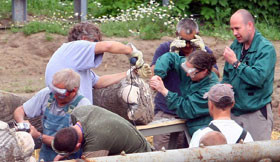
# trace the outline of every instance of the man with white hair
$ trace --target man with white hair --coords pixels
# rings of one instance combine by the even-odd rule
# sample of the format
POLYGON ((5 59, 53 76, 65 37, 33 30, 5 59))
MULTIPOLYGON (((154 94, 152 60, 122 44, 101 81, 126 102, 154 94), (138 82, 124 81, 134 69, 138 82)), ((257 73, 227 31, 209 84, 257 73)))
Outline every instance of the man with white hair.
POLYGON ((248 132, 239 125, 233 120, 231 120, 231 110, 235 103, 234 97, 234 93, 230 86, 231 85, 221 84, 217 84, 212 87, 211 88, 209 92, 205 93, 204 98, 208 98, 208 102, 209 112, 212 117, 214 120, 210 122, 209 126, 205 128, 197 130, 194 134, 192 138, 190 143, 190 147, 198 147, 200 141, 203 136, 209 132, 214 131, 221 132, 225 137, 227 141, 227 144, 233 144, 238 143, 242 140, 245 142, 249 142, 253 141, 253 140, 249 132, 248 132))
MULTIPOLYGON (((41 140, 43 144, 40 150, 40 155, 39 160, 43 159, 45 161, 52 161, 57 154, 52 149, 50 146, 54 136, 57 131, 63 128, 71 126, 71 116, 70 114, 75 107, 80 106, 87 105, 91 105, 91 102, 86 98, 78 93, 79 88, 80 84, 80 75, 71 69, 64 69, 54 74, 52 84, 49 84, 49 86, 39 91, 37 94, 27 101, 21 106, 16 109, 14 113, 14 118, 18 123, 27 122, 29 121, 24 120, 25 115, 31 118, 43 115, 42 116, 43 133, 38 132, 36 128, 31 125, 31 134, 33 138, 41 140)), ((75 158, 79 158, 79 154, 75 154, 75 158)))

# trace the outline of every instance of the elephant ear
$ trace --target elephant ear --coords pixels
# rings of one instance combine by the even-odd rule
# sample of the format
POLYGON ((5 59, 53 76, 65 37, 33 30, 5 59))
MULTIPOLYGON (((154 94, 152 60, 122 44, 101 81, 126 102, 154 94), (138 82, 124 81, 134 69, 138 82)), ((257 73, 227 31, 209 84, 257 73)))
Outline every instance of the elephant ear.
POLYGON ((147 124, 152 121, 154 116, 154 112, 153 97, 150 89, 148 84, 136 74, 132 70, 127 77, 123 79, 118 83, 112 85, 105 88, 97 89, 93 89, 93 101, 94 105, 97 105, 115 113, 119 115, 128 120, 137 124, 147 124))

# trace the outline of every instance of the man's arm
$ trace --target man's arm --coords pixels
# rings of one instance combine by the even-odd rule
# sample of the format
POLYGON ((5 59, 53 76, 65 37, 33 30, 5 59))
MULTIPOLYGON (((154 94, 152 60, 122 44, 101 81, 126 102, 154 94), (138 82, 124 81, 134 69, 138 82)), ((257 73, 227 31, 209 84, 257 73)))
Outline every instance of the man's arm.
POLYGON ((126 77, 126 72, 123 72, 119 73, 113 74, 101 76, 97 82, 94 86, 94 88, 104 88, 106 87, 114 84, 120 82, 120 80, 126 77))
MULTIPOLYGON (((268 76, 270 75, 272 71, 274 71, 276 60, 276 55, 275 50, 273 46, 265 46, 262 50, 254 54, 257 59, 254 64, 250 66, 244 63, 238 63, 237 66, 236 70, 237 72, 237 76, 246 83, 253 86, 262 87, 264 82, 266 81, 268 76)), ((228 47, 227 46, 223 54, 225 59, 228 63, 232 65, 233 63, 237 61, 236 55, 233 50, 228 47)))
POLYGON ((136 57, 137 59, 136 63, 135 64, 136 67, 139 68, 144 64, 143 56, 142 52, 137 49, 132 43, 125 45, 119 42, 113 41, 105 41, 101 42, 97 42, 95 46, 95 54, 101 54, 105 52, 107 52, 115 54, 124 54, 130 57, 136 57))
POLYGON ((54 138, 53 136, 49 136, 41 133, 33 126, 31 125, 30 129, 30 133, 34 139, 37 139, 41 137, 42 142, 48 145, 49 146, 51 146, 51 143, 54 138))
POLYGON ((109 155, 109 151, 107 150, 100 150, 98 151, 88 152, 84 152, 82 156, 82 159, 91 158, 104 156, 108 156, 109 155))
POLYGON ((158 58, 155 65, 154 70, 154 75, 157 75, 161 77, 161 78, 165 78, 169 70, 173 69, 177 72, 179 72, 181 68, 180 65, 184 60, 184 57, 182 57, 176 54, 169 53, 165 53, 165 54, 158 58))
POLYGON ((15 121, 18 123, 24 122, 25 120, 24 121, 25 113, 23 107, 24 106, 19 106, 19 107, 15 109, 14 113, 13 113, 15 121))
POLYGON ((209 114, 208 107, 208 101, 204 99, 203 98, 203 94, 208 91, 206 91, 202 90, 192 94, 192 95, 185 96, 183 97, 178 95, 178 93, 176 93, 169 91, 166 97, 168 109, 171 110, 175 111, 177 115, 181 118, 186 119, 192 119, 196 118, 200 116, 207 115, 209 114))
POLYGON ((129 46, 123 44, 119 42, 113 41, 104 41, 96 43, 95 49, 95 53, 97 54, 101 54, 105 52, 109 52, 115 54, 123 54, 130 55, 132 52, 132 48, 129 46))
MULTIPOLYGON (((81 159, 85 160, 89 158, 100 157, 104 156, 108 156, 109 155, 109 151, 107 150, 98 150, 100 151, 88 152, 84 152, 81 158, 81 159)), ((65 156, 57 155, 54 159, 54 161, 58 161, 62 160, 66 158, 65 156)))

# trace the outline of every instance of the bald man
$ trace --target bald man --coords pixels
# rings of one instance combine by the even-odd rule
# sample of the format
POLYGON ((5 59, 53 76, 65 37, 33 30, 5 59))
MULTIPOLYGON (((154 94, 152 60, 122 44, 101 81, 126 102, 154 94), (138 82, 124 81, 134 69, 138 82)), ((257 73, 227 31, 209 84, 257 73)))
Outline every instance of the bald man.
POLYGON ((202 136, 199 142, 199 145, 207 146, 220 145, 227 144, 227 140, 225 136, 220 132, 216 131, 212 131, 207 133, 203 136, 202 136))
POLYGON ((223 54, 225 61, 223 80, 222 82, 231 84, 234 90, 236 103, 232 111, 232 119, 234 120, 244 128, 251 133, 252 136, 255 141, 264 140, 270 140, 273 124, 273 116, 271 108, 271 97, 273 90, 274 73, 276 61, 276 53, 273 44, 262 36, 260 32, 256 30, 253 16, 246 9, 240 9, 233 14, 230 19, 230 26, 233 34, 236 38, 230 47, 226 47, 223 54))

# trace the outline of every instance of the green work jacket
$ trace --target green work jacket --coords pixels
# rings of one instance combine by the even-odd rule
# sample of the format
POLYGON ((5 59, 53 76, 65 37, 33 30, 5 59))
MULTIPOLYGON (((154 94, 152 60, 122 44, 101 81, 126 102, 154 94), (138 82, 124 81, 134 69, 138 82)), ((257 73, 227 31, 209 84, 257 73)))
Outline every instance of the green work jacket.
POLYGON ((209 114, 208 105, 208 100, 203 98, 203 95, 214 85, 218 83, 218 78, 215 73, 212 72, 207 76, 198 82, 193 82, 190 77, 186 76, 185 71, 181 68, 181 64, 185 61, 185 57, 177 55, 176 53, 171 53, 169 52, 159 57, 156 63, 154 71, 156 75, 161 76, 159 77, 164 78, 169 70, 174 69, 178 73, 180 80, 180 86, 181 96, 174 92, 169 91, 166 97, 168 109, 170 110, 174 110, 179 117, 187 120, 186 125, 191 136, 196 130, 197 130, 203 127, 206 127, 212 119, 209 114))
MULTIPOLYGON (((236 70, 231 64, 226 62, 224 67, 223 82, 228 83, 232 85, 234 90, 236 103, 232 111, 235 115, 239 115, 255 111, 260 109, 270 102, 271 102, 271 95, 273 91, 274 72, 275 68, 276 60, 276 53, 274 47, 271 42, 266 39, 256 30, 251 46, 248 50, 247 54, 236 70)), ((243 44, 237 42, 239 41, 235 40, 230 47, 235 53, 238 60, 240 60, 243 44)))

